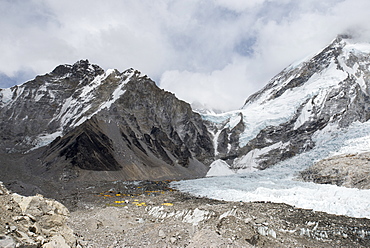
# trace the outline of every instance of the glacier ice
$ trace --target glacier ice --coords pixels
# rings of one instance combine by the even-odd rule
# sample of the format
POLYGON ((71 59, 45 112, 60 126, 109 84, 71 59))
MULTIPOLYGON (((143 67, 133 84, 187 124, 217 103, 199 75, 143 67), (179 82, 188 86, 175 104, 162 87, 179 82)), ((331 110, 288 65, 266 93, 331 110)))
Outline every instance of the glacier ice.
POLYGON ((309 167, 316 161, 326 158, 335 154, 347 152, 356 152, 358 146, 362 146, 362 151, 370 151, 370 147, 367 138, 363 138, 369 136, 370 125, 370 121, 364 123, 356 122, 346 129, 340 129, 334 124, 328 126, 317 133, 314 138, 317 146, 311 150, 279 163, 273 167, 265 170, 217 177, 209 177, 200 179, 172 182, 172 186, 182 191, 188 192, 194 195, 204 196, 215 199, 231 201, 269 201, 279 203, 286 203, 300 208, 311 209, 339 215, 346 215, 351 217, 366 218, 370 218, 370 190, 362 190, 350 188, 340 187, 333 185, 325 185, 299 181, 297 179, 297 173, 309 167))

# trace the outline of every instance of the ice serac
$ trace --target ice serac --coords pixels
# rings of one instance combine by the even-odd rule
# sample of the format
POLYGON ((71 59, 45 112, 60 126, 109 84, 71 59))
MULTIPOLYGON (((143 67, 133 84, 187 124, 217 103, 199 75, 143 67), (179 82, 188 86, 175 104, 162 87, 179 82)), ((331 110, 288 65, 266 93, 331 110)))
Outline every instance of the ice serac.
POLYGON ((212 159, 214 150, 211 138, 199 114, 193 112, 189 104, 177 99, 174 94, 159 89, 150 78, 133 69, 129 69, 121 73, 115 69, 105 71, 98 66, 90 64, 87 60, 82 60, 73 65, 62 65, 55 68, 52 72, 34 79, 22 85, 0 91, 1 118, 0 131, 0 148, 2 153, 38 153, 39 171, 44 167, 48 173, 64 171, 58 177, 67 180, 88 175, 93 178, 92 174, 111 179, 133 180, 140 179, 177 179, 204 176, 212 159), (91 171, 105 171, 106 173, 95 174, 91 171))
POLYGON ((367 122, 370 117, 370 44, 356 42, 347 35, 339 35, 330 45, 308 60, 291 65, 276 76, 262 89, 247 99, 242 109, 217 115, 203 115, 214 134, 215 151, 218 157, 228 162, 234 170, 248 170, 265 169, 281 161, 316 147, 313 135, 330 124, 333 128, 344 129, 354 122, 367 122))

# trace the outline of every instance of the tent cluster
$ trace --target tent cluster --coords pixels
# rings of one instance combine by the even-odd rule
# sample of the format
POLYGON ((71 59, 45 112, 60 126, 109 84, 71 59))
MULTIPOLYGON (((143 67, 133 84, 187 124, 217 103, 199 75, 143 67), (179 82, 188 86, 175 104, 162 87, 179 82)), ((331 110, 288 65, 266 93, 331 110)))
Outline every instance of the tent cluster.
MULTIPOLYGON (((101 193, 97 196, 102 197, 105 199, 109 199, 118 197, 121 199, 116 200, 115 199, 113 203, 110 202, 106 204, 106 206, 121 207, 125 207, 129 205, 130 203, 139 207, 143 206, 147 206, 146 202, 139 201, 138 199, 129 200, 123 198, 133 198, 138 196, 142 196, 144 194, 128 194, 118 193, 110 191, 102 193, 101 193)), ((154 190, 156 191, 145 191, 145 193, 149 196, 154 196, 158 194, 163 194, 166 192, 158 190, 154 190)), ((173 206, 174 204, 169 202, 165 202, 160 205, 164 206, 173 206)), ((170 189, 168 190, 172 191, 174 190, 170 189)))

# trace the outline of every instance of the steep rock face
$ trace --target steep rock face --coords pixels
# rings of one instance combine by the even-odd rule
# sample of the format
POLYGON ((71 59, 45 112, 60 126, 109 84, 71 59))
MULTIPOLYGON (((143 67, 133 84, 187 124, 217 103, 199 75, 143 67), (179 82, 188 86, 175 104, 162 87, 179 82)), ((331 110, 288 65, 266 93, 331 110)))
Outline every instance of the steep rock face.
POLYGON ((114 115, 107 116, 102 112, 105 118, 121 119, 126 128, 123 132, 129 137, 134 135, 155 153, 161 154, 161 147, 167 149, 176 159, 179 164, 185 166, 188 164, 188 160, 194 156, 206 164, 212 159, 213 153, 212 143, 208 132, 199 115, 192 112, 190 105, 182 101, 180 101, 172 94, 159 89, 152 81, 143 78, 133 82, 127 83, 125 96, 112 105, 114 115), (126 117, 123 121, 122 116, 126 117))
POLYGON ((339 129, 347 128, 350 124, 357 121, 362 122, 368 121, 370 117, 370 104, 369 99, 370 89, 370 44, 356 43, 347 36, 339 36, 331 44, 309 60, 288 67, 275 77, 261 90, 247 99, 246 103, 241 110, 231 112, 218 115, 202 115, 205 119, 210 121, 215 135, 214 141, 218 157, 228 162, 234 170, 243 169, 251 170, 267 168, 281 161, 313 148, 315 143, 312 137, 316 132, 325 128, 330 124, 339 129), (231 130, 242 120, 244 130, 239 132, 231 141, 231 130), (226 150, 225 141, 228 137, 230 146, 226 150))
POLYGON ((239 147, 239 137, 243 132, 245 129, 245 125, 243 122, 243 116, 240 112, 239 116, 240 118, 235 126, 228 126, 221 128, 217 136, 217 140, 214 141, 218 144, 217 145, 216 153, 225 160, 232 160, 236 158, 237 156, 236 152, 238 151, 239 147))
POLYGON ((114 158, 114 150, 112 142, 99 128, 94 120, 94 116, 91 120, 87 121, 70 132, 62 138, 58 138, 51 144, 50 148, 45 153, 47 156, 53 153, 57 153, 57 156, 63 157, 70 162, 72 166, 87 170, 95 170, 100 171, 119 170, 120 166, 114 158))
POLYGON ((82 174, 81 170, 102 171, 117 171, 116 179, 142 179, 189 178, 203 176, 207 170, 206 166, 212 160, 214 149, 210 136, 199 114, 193 113, 189 104, 179 100, 172 94, 158 88, 153 81, 132 68, 121 73, 116 70, 109 70, 105 72, 99 67, 86 61, 80 61, 75 64, 58 66, 50 73, 22 85, 0 90, 1 132, 0 150, 4 153, 29 152, 33 149, 41 147, 42 152, 39 158, 45 168, 56 171, 57 166, 66 168, 66 174, 62 175, 63 180, 68 180, 82 174))

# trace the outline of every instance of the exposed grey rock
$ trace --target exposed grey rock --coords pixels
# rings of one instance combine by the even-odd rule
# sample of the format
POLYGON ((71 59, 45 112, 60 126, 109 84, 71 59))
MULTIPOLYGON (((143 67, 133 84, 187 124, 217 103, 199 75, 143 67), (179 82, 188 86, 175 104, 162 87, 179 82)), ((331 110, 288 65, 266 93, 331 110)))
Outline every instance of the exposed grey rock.
POLYGON ((10 193, 2 186, 6 193, 0 196, 0 233, 6 233, 6 235, 0 235, 0 247, 44 247, 43 245, 48 243, 47 247, 75 247, 76 241, 76 237, 68 226, 67 221, 69 217, 69 212, 66 207, 57 201, 45 198, 40 195, 27 197, 14 193, 10 193), (11 208, 6 206, 12 206, 11 208))
POLYGON ((163 230, 159 230, 158 235, 160 238, 165 238, 166 236, 165 232, 163 230))
POLYGON ((222 158, 225 160, 233 159, 236 158, 235 153, 238 151, 239 147, 239 138, 240 134, 244 131, 243 115, 239 112, 240 120, 237 125, 230 130, 229 126, 225 128, 220 128, 221 132, 218 137, 217 142, 217 147, 218 157, 222 158))
POLYGON ((16 247, 16 243, 14 242, 13 238, 7 235, 0 235, 0 247, 5 248, 14 248, 16 247))
POLYGON ((70 246, 68 245, 63 237, 59 235, 52 237, 49 242, 45 243, 42 247, 43 248, 70 248, 70 246))
POLYGON ((1 194, 0 195, 9 194, 10 193, 8 189, 4 186, 3 182, 0 181, 0 190, 1 194))
POLYGON ((352 188, 366 189, 370 189, 370 153, 362 153, 358 154, 353 154, 341 155, 328 158, 317 162, 312 166, 306 170, 300 173, 301 178, 306 181, 311 181, 316 183, 325 184, 333 184, 338 186, 342 186, 352 188))

